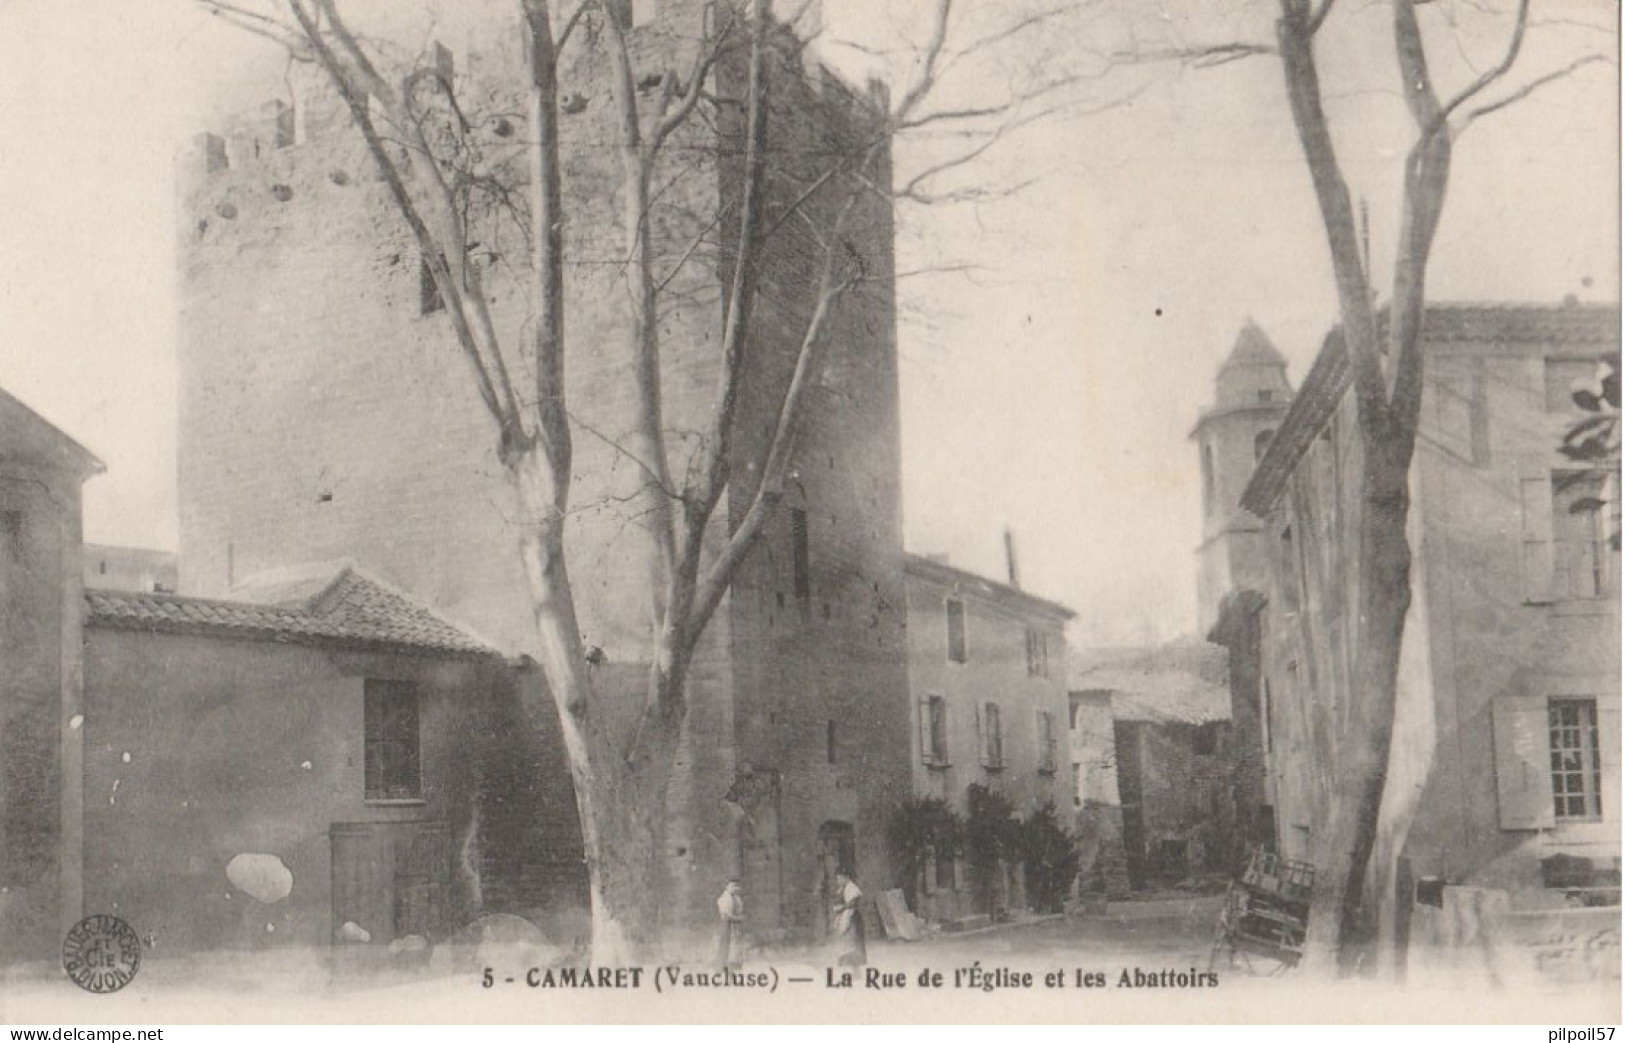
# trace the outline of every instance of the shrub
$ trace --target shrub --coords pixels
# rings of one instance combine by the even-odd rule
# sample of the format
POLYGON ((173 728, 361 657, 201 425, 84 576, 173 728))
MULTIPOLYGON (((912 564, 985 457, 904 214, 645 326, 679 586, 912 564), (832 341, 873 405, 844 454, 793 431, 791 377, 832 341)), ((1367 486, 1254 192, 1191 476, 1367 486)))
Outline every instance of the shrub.
POLYGON ((960 816, 940 797, 909 798, 893 810, 886 825, 887 843, 901 878, 903 890, 910 907, 917 910, 917 884, 922 870, 931 857, 956 857, 960 852, 964 834, 964 825, 960 816))
POLYGON ((1060 825, 1054 801, 1048 801, 1021 824, 1019 838, 1020 856, 1025 865, 1025 876, 1029 902, 1034 910, 1040 912, 1061 912, 1067 894, 1080 866, 1076 835, 1060 825))

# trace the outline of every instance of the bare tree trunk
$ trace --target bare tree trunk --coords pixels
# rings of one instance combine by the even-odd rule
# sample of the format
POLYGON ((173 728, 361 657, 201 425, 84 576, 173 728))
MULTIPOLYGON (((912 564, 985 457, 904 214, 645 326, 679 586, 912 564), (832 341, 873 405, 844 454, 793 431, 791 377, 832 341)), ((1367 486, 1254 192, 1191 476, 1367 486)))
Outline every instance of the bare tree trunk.
MULTIPOLYGON (((1336 279, 1345 345, 1350 357, 1362 445, 1358 555, 1358 623, 1354 638, 1351 705, 1338 735, 1339 768, 1324 839, 1316 848, 1319 868, 1308 930, 1309 967, 1324 970, 1334 961, 1345 974, 1366 963, 1376 935, 1374 914, 1366 901, 1368 867, 1375 844, 1391 750, 1401 644, 1410 601, 1410 551, 1406 530, 1409 507, 1408 483, 1421 378, 1418 344, 1425 272, 1432 233, 1402 242, 1391 333, 1400 344, 1392 400, 1382 358, 1370 278, 1361 254, 1347 183, 1340 169, 1321 98, 1313 45, 1320 22, 1305 0, 1283 0, 1278 36, 1293 116, 1322 213, 1336 279)), ((1435 224, 1442 201, 1442 176, 1425 185, 1407 177, 1407 211, 1435 224), (1417 192, 1437 184, 1438 196, 1418 203, 1417 192)))

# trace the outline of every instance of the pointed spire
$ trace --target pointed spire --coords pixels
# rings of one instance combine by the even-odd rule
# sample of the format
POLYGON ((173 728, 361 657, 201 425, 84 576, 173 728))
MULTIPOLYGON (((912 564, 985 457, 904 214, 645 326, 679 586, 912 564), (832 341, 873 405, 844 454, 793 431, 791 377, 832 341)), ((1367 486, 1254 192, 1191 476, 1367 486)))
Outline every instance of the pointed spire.
POLYGON ((1267 335, 1250 315, 1238 335, 1233 348, 1221 368, 1243 365, 1269 365, 1286 366, 1286 360, 1274 346, 1267 335))

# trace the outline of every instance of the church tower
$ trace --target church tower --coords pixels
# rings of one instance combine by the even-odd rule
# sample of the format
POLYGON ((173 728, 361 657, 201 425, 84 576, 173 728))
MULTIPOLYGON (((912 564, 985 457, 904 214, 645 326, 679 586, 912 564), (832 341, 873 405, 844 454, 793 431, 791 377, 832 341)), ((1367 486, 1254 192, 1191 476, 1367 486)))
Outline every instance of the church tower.
POLYGON ((1199 452, 1203 539, 1198 551, 1198 626, 1206 634, 1218 620, 1220 603, 1229 592, 1247 589, 1262 590, 1265 578, 1261 522, 1240 506, 1240 497, 1289 406, 1293 391, 1286 378, 1286 361, 1255 322, 1248 319, 1216 377, 1214 402, 1202 412, 1191 435, 1199 452))

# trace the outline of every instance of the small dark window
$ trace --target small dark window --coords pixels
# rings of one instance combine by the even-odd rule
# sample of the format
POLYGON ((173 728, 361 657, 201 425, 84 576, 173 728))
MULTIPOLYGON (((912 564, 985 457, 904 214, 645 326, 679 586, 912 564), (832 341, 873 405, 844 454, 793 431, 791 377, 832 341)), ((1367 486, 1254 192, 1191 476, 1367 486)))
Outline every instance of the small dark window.
POLYGON ((810 558, 807 513, 800 509, 792 509, 791 514, 792 555, 793 567, 793 587, 796 598, 802 601, 810 599, 811 590, 810 579, 810 558))
POLYGON ((1038 769, 1040 773, 1054 773, 1057 768, 1057 744, 1052 713, 1046 711, 1038 711, 1037 718, 1038 750, 1039 754, 1038 769))
POLYGON ((24 553, 23 524, 23 514, 19 511, 0 511, 0 546, 8 558, 15 562, 21 562, 24 553))
POLYGON ((1026 629, 1027 672, 1029 677, 1047 678, 1049 674, 1047 658, 1047 635, 1041 629, 1030 627, 1026 629))
POLYGON ((1199 726, 1196 732, 1193 745, 1194 752, 1198 755, 1211 756, 1216 752, 1218 732, 1216 724, 1210 722, 1199 726))
POLYGON ((436 285, 432 271, 427 261, 420 261, 420 314, 426 315, 445 309, 445 303, 436 285))
POLYGON ((365 798, 371 800, 417 799, 421 796, 419 732, 419 704, 417 692, 412 685, 399 682, 367 680, 365 684, 364 728, 365 732, 365 798))
POLYGON ((950 662, 963 663, 967 662, 967 650, 965 608, 964 603, 957 599, 947 599, 946 604, 946 617, 948 644, 948 658, 950 662))
POLYGON ((921 758, 923 763, 934 766, 948 766, 946 703, 942 696, 932 695, 921 701, 921 758))
POLYGON ((1267 678, 1262 681, 1262 699, 1261 712, 1263 737, 1266 756, 1273 753, 1273 726, 1271 718, 1271 689, 1269 680, 1267 678))
POLYGON ((997 703, 989 702, 983 706, 981 720, 982 765, 987 769, 996 770, 1004 767, 1000 709, 997 703))
POLYGON ((1257 401, 1260 403, 1268 403, 1272 401, 1273 397, 1273 391, 1269 389, 1261 389, 1257 391, 1257 401))
POLYGON ((837 723, 833 720, 827 720, 826 745, 827 762, 832 765, 837 763, 838 759, 837 730, 837 723))

